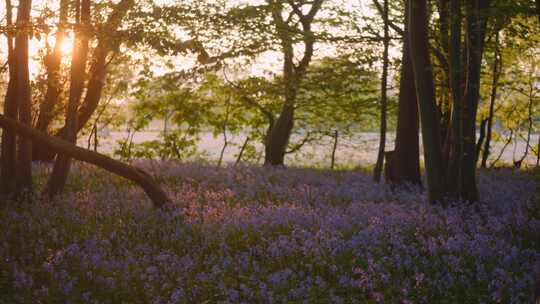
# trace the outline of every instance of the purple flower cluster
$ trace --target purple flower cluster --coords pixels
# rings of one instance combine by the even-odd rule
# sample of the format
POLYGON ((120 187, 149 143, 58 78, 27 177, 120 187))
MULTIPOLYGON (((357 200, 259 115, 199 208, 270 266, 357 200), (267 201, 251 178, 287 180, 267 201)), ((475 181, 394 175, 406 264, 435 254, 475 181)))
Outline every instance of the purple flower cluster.
POLYGON ((154 210, 140 189, 100 171, 81 165, 76 165, 68 187, 73 191, 52 203, 37 199, 21 203, 6 202, 0 206, 0 302, 169 303, 292 303, 526 303, 531 301, 533 286, 540 275, 540 222, 534 197, 535 183, 531 173, 508 170, 480 172, 481 202, 475 206, 460 204, 446 208, 429 205, 419 189, 394 191, 371 181, 370 176, 357 172, 333 172, 311 169, 277 169, 253 167, 231 167, 222 169, 194 164, 145 162, 139 164, 155 174, 166 187, 176 206, 167 211, 154 210))

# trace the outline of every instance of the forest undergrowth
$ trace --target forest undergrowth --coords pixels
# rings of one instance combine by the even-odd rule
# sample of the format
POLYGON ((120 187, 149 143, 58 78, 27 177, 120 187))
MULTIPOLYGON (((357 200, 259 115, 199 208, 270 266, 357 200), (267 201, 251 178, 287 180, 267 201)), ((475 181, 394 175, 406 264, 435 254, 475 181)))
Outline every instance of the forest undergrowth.
MULTIPOLYGON (((353 303, 528 303, 532 297, 535 281, 540 275, 540 210, 535 194, 539 185, 534 172, 509 169, 481 170, 479 174, 480 202, 474 205, 460 204, 446 208, 429 204, 420 189, 393 190, 383 184, 375 184, 368 173, 296 168, 285 169, 248 166, 231 166, 221 169, 208 165, 159 162, 137 163, 154 174, 164 186, 174 203, 168 210, 155 210, 139 188, 103 171, 79 164, 75 166, 68 182, 66 195, 50 201, 36 197, 0 204, 0 303, 353 303)), ((43 184, 50 167, 38 166, 34 177, 37 184, 43 184)))

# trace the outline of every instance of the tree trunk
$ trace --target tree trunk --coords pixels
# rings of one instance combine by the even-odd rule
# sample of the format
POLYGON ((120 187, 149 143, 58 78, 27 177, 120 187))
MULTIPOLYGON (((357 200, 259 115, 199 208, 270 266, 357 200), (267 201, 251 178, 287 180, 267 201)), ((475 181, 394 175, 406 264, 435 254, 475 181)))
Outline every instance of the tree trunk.
POLYGON ((421 180, 419 154, 419 125, 418 108, 412 63, 410 54, 409 39, 408 8, 405 11, 405 27, 403 43, 401 73, 399 91, 398 112, 395 147, 395 151, 393 154, 393 167, 395 172, 391 175, 395 177, 393 183, 399 184, 406 183, 421 185, 421 180))
POLYGON ((228 140, 227 136, 227 132, 226 127, 223 129, 223 133, 224 143, 220 152, 220 154, 217 167, 221 167, 222 165, 223 160, 225 151, 229 143, 228 140))
POLYGON ((99 136, 98 132, 98 128, 97 121, 94 127, 95 128, 94 135, 94 149, 93 151, 97 153, 98 151, 98 146, 99 142, 98 137, 99 136))
POLYGON ((451 17, 451 11, 449 6, 452 0, 438 0, 439 11, 438 9, 439 15, 439 21, 440 43, 441 47, 444 53, 449 53, 450 41, 450 34, 449 36, 451 21, 450 23, 451 17))
MULTIPOLYGON (((93 125, 89 135, 87 139, 87 149, 89 150, 91 149, 91 145, 93 137, 96 139, 94 139, 95 144, 95 148, 97 148, 97 127, 97 123, 93 123, 95 124, 93 125), (96 134, 95 138, 94 136, 94 132, 96 134)), ((95 149, 94 151, 96 151, 95 149)))
POLYGON ((514 139, 514 143, 513 156, 512 161, 513 159, 514 167, 516 163, 516 158, 518 143, 518 138, 520 134, 520 129, 519 127, 516 131, 514 139))
POLYGON ((540 22, 540 0, 536 0, 536 4, 537 14, 540 22))
POLYGON ((390 39, 389 35, 388 6, 388 0, 384 0, 384 9, 383 13, 384 27, 384 40, 383 63, 383 69, 382 73, 381 86, 380 123, 380 140, 378 154, 373 177, 375 182, 380 182, 381 175, 383 167, 385 147, 386 145, 387 117, 387 89, 388 77, 389 55, 388 56, 390 39))
POLYGON ((502 147, 500 152, 497 158, 491 163, 490 168, 493 168, 501 158, 504 152, 508 146, 512 141, 514 134, 514 130, 510 128, 510 132, 509 137, 507 141, 503 147, 502 147))
MULTIPOLYGON (((0 168, 1 188, 1 193, 8 195, 16 193, 16 179, 12 177, 16 176, 17 169, 16 164, 16 134, 10 130, 5 130, 2 132, 1 153, 1 164, 0 168)), ((4 103, 4 112, 5 116, 15 120, 18 120, 18 100, 14 98, 16 81, 16 64, 14 56, 13 43, 13 36, 9 32, 6 36, 7 38, 8 58, 9 76, 9 80, 4 103)), ((10 0, 6 0, 6 18, 8 26, 12 26, 12 8, 10 0)))
POLYGON ((482 147, 484 143, 484 141, 486 137, 486 127, 489 119, 488 118, 481 120, 480 132, 478 141, 476 145, 476 158, 475 163, 478 163, 479 157, 482 151, 482 147))
MULTIPOLYGON (((107 57, 109 53, 105 42, 100 41, 97 46, 90 61, 89 78, 85 96, 78 110, 77 119, 77 132, 80 132, 88 122, 99 105, 106 80, 107 70, 107 57)), ((65 126, 56 133, 56 136, 65 136, 65 126)))
POLYGON ((230 112, 230 98, 228 98, 226 103, 226 107, 225 116, 222 129, 222 133, 224 141, 224 144, 220 152, 220 156, 218 162, 218 167, 221 167, 223 161, 224 155, 226 149, 229 144, 227 133, 227 127, 229 122, 230 112))
MULTIPOLYGON (((77 112, 83 92, 88 52, 90 17, 90 0, 82 0, 76 2, 79 7, 80 4, 80 20, 78 20, 75 28, 76 34, 72 52, 70 92, 66 113, 66 118, 62 138, 71 143, 76 144, 78 129, 77 116, 77 112)), ((46 189, 49 197, 53 197, 63 191, 70 168, 71 162, 70 157, 64 154, 59 154, 55 162, 51 176, 46 189)))
POLYGON ((107 57, 109 53, 105 46, 105 43, 100 41, 94 53, 89 70, 90 77, 88 83, 86 94, 79 110, 77 121, 78 122, 77 131, 80 132, 89 120, 97 108, 102 95, 103 89, 105 85, 107 72, 107 57))
POLYGON ((481 167, 486 168, 488 159, 490 154, 490 150, 492 134, 492 129, 494 116, 495 104, 497 97, 497 93, 499 80, 502 70, 502 55, 500 51, 499 38, 499 31, 497 31, 495 41, 495 51, 493 67, 492 72, 492 84, 490 100, 490 104, 488 120, 487 128, 486 139, 482 156, 481 167))
MULTIPOLYGON (((432 50, 435 50, 435 54, 442 72, 440 75, 440 91, 439 106, 441 139, 444 143, 451 132, 451 128, 450 124, 451 118, 451 75, 450 68, 446 54, 450 54, 450 30, 451 26, 450 9, 451 0, 439 0, 438 3, 439 25, 439 30, 440 52, 438 48, 432 47, 432 50)), ((443 159, 446 161, 447 152, 443 144, 443 159)))
POLYGON ((476 178, 476 118, 480 93, 480 83, 481 69, 487 21, 487 12, 490 2, 489 0, 477 0, 467 5, 467 79, 463 105, 463 114, 462 118, 463 134, 462 179, 460 179, 461 187, 460 198, 465 201, 474 202, 478 201, 478 192, 476 178))
POLYGON ((284 158, 286 150, 294 124, 294 113, 297 94, 298 83, 300 79, 298 76, 294 62, 294 52, 293 43, 291 35, 285 28, 287 25, 281 16, 282 8, 273 13, 274 21, 280 37, 284 59, 283 73, 284 81, 284 94, 285 100, 280 115, 271 128, 269 128, 269 132, 266 137, 265 150, 265 165, 279 166, 284 164, 284 158))
POLYGON ((538 145, 536 147, 536 165, 537 167, 540 166, 540 135, 538 135, 538 145))
POLYGON ((461 48, 462 44, 461 39, 462 27, 461 0, 451 0, 450 9, 450 14, 452 15, 451 28, 451 41, 449 50, 450 52, 450 84, 453 98, 451 120, 450 126, 445 145, 445 150, 447 153, 446 183, 449 191, 456 197, 460 192, 462 171, 463 141, 463 131, 462 118, 463 114, 462 77, 462 67, 461 48))
POLYGON ((520 158, 519 163, 522 164, 528 156, 530 148, 530 144, 533 126, 533 108, 534 94, 533 92, 535 84, 531 82, 530 87, 529 97, 528 110, 528 123, 527 136, 525 144, 525 150, 523 156, 520 158))
POLYGON ((294 124, 294 107, 290 102, 286 102, 279 117, 271 129, 269 134, 267 136, 267 140, 265 148, 265 165, 279 166, 284 164, 284 158, 286 150, 294 124))
POLYGON ((283 64, 284 98, 285 99, 280 116, 269 130, 265 140, 265 165, 279 166, 284 164, 284 158, 286 150, 294 124, 294 113, 298 87, 300 82, 304 76, 313 56, 316 39, 311 27, 315 17, 321 8, 324 0, 315 0, 310 3, 312 4, 307 14, 295 5, 292 5, 294 15, 298 18, 299 23, 302 27, 300 31, 301 35, 301 41, 304 45, 303 56, 296 65, 294 59, 295 55, 293 34, 291 30, 290 20, 284 20, 283 15, 283 3, 277 2, 272 7, 272 17, 281 46, 284 57, 283 64))
POLYGON ((137 184, 142 187, 155 206, 159 208, 163 207, 171 201, 166 194, 149 174, 142 170, 97 153, 81 148, 67 141, 51 136, 20 123, 13 119, 0 114, 0 127, 6 130, 10 130, 19 134, 20 136, 28 138, 37 143, 46 146, 47 148, 81 161, 95 165, 114 174, 121 176, 137 184))
POLYGON ((338 143, 339 135, 339 131, 337 130, 335 130, 333 136, 334 141, 333 144, 331 156, 331 167, 330 165, 331 170, 334 170, 335 166, 336 154, 338 143))
POLYGON ((235 165, 238 165, 241 161, 246 148, 250 140, 249 134, 245 140, 240 150, 236 160, 235 165))
POLYGON ((385 161, 384 170, 385 182, 393 187, 400 184, 396 184, 397 179, 396 175, 395 162, 395 151, 387 151, 389 152, 385 152, 385 161))
MULTIPOLYGON (((28 55, 29 43, 29 33, 28 28, 30 24, 30 13, 32 4, 32 0, 20 0, 17 11, 17 33, 15 39, 15 45, 14 54, 16 65, 16 86, 14 98, 17 98, 19 103, 19 121, 27 126, 31 126, 32 122, 31 113, 32 109, 31 92, 29 74, 29 59, 28 55)), ((32 190, 32 143, 30 139, 18 137, 17 174, 17 191, 32 190)))
POLYGON ((444 172, 442 161, 442 154, 438 116, 432 67, 430 57, 428 39, 428 24, 427 5, 426 0, 421 0, 415 1, 409 0, 408 6, 409 14, 409 32, 411 59, 412 59, 416 91, 422 128, 422 135, 424 147, 424 154, 428 187, 428 200, 433 203, 443 200, 446 195, 446 191, 443 178, 444 172))
MULTIPOLYGON (((533 298, 534 304, 540 304, 540 279, 537 279, 535 283, 534 300, 533 298)), ((539 12, 540 10, 540 0, 538 0, 537 3, 537 4, 539 8, 539 12)), ((539 14, 540 17, 540 12, 539 14)))

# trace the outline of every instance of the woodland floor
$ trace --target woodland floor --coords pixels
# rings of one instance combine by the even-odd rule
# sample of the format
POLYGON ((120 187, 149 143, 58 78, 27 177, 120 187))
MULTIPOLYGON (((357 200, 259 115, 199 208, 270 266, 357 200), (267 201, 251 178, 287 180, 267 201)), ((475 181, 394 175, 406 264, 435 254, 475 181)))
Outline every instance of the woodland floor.
MULTIPOLYGON (((139 164, 157 176, 176 204, 168 211, 155 211, 140 189, 106 173, 83 165, 76 165, 69 179, 68 194, 52 203, 33 197, 23 202, 3 202, 0 207, 0 303, 527 303, 531 301, 534 283, 540 274, 540 209, 535 194, 539 177, 531 172, 502 169, 479 172, 481 202, 473 206, 460 204, 446 209, 428 204, 419 189, 394 191, 372 182, 368 174, 350 171, 335 172, 311 169, 274 169, 245 166, 220 169, 206 165, 147 162, 139 164)), ((48 167, 39 167, 35 183, 43 184, 48 167)))

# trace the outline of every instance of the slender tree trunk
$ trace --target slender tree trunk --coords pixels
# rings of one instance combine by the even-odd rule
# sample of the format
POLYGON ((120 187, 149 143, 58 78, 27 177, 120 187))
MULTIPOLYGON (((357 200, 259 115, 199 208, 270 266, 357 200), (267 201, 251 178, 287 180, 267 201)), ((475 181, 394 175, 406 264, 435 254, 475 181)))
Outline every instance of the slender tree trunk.
POLYGON ((461 48, 462 44, 461 40, 462 26, 461 0, 451 0, 450 7, 451 21, 450 56, 450 83, 453 101, 452 105, 451 124, 445 145, 445 149, 448 153, 447 158, 446 181, 449 192, 456 196, 461 192, 461 181, 463 169, 462 167, 463 147, 463 126, 462 122, 463 112, 462 79, 462 58, 461 48))
POLYGON ((540 166, 540 133, 538 136, 538 145, 536 147, 536 165, 537 167, 540 166))
POLYGON ((220 156, 218 162, 218 167, 221 167, 223 160, 224 154, 226 149, 229 144, 227 133, 227 127, 229 122, 230 112, 230 98, 228 98, 226 103, 226 107, 225 116, 223 124, 222 131, 224 142, 224 144, 220 152, 220 156))
POLYGON ((95 129, 94 134, 94 152, 98 153, 98 146, 99 142, 98 137, 99 136, 98 131, 98 129, 97 120, 94 126, 95 129))
POLYGON ((132 181, 141 187, 152 201, 155 207, 160 208, 171 202, 167 195, 150 175, 142 170, 115 160, 108 157, 79 147, 69 142, 56 137, 52 137, 29 126, 20 123, 13 119, 0 114, 0 127, 18 133, 20 136, 28 138, 35 142, 64 155, 67 155, 75 159, 95 165, 103 169, 132 181))
POLYGON ((78 117, 78 131, 82 130, 97 108, 101 99, 103 89, 105 84, 107 72, 106 63, 108 52, 105 47, 100 45, 105 43, 100 42, 91 61, 91 65, 89 71, 90 77, 87 88, 85 97, 79 110, 78 117))
POLYGON ((490 5, 490 0, 476 0, 468 4, 467 9, 467 32, 466 36, 467 42, 467 79, 463 105, 463 147, 462 168, 461 189, 460 198, 469 202, 476 202, 478 199, 478 192, 476 178, 476 120, 478 105, 480 94, 480 83, 481 69, 487 21, 487 10, 490 5))
POLYGON ((518 138, 520 134, 519 131, 520 133, 521 128, 518 128, 516 131, 516 133, 514 139, 514 143, 513 156, 513 160, 514 164, 516 162, 516 158, 518 143, 518 138))
MULTIPOLYGON (((16 133, 10 130, 3 130, 2 134, 1 151, 1 164, 0 168, 1 190, 2 194, 10 195, 15 193, 17 187, 15 178, 17 170, 16 163, 17 156, 16 151, 16 133)), ((17 75, 16 70, 17 68, 14 54, 13 37, 9 32, 6 36, 7 38, 8 59, 9 75, 9 80, 4 103, 4 114, 9 118, 17 120, 18 118, 18 101, 15 97, 16 81, 17 75)), ((8 27, 12 27, 12 6, 10 0, 6 0, 6 23, 8 27)))
POLYGON ((451 12, 450 8, 451 0, 438 0, 439 26, 439 34, 440 48, 442 52, 437 51, 438 55, 436 57, 442 70, 441 77, 440 95, 438 107, 440 115, 440 123, 441 139, 443 142, 443 158, 445 162, 448 160, 448 151, 445 144, 447 139, 451 133, 451 81, 451 76, 450 65, 445 55, 446 54, 450 54, 451 30, 451 12))
POLYGON ((534 94, 533 92, 535 84, 531 83, 530 86, 529 98, 528 109, 528 125, 526 142, 525 149, 523 156, 520 158, 519 163, 522 164, 528 156, 530 148, 530 144, 533 126, 533 100, 534 94))
MULTIPOLYGON (((95 122, 93 126, 87 139, 87 149, 90 150, 91 148, 92 139, 94 136, 95 131, 97 134, 97 125, 95 122)), ((96 139, 95 141, 97 141, 96 139)))
MULTIPOLYGON (((76 145, 77 134, 78 132, 77 112, 83 92, 86 69, 88 50, 90 18, 90 0, 77 1, 77 5, 80 6, 80 20, 78 20, 75 28, 76 34, 72 54, 70 91, 68 105, 67 105, 63 139, 76 145)), ((71 160, 69 156, 64 154, 59 154, 55 162, 51 176, 48 183, 46 191, 51 198, 63 191, 71 165, 71 160)))
POLYGON ((502 70, 502 55, 500 51, 499 38, 499 31, 497 31, 495 41, 495 51, 493 67, 492 72, 492 84, 490 100, 490 104, 488 120, 487 128, 486 139, 482 156, 481 167, 486 169, 488 160, 490 153, 490 149, 491 143, 493 122, 494 118, 495 104, 497 97, 497 93, 499 80, 502 70))
POLYGON ((387 117, 387 89, 388 77, 389 55, 388 56, 390 39, 389 35, 388 6, 388 0, 384 0, 384 9, 383 13, 384 27, 384 40, 383 63, 383 67, 381 83, 380 118, 380 140, 378 154, 373 177, 375 182, 380 182, 383 167, 385 147, 386 145, 387 117))
POLYGON ((338 144, 339 136, 339 131, 337 130, 335 130, 333 136, 333 140, 334 138, 333 144, 331 156, 331 167, 330 165, 331 170, 334 170, 335 166, 336 154, 338 144))
POLYGON ((128 141, 127 161, 130 162, 132 158, 132 149, 134 144, 133 143, 134 137, 136 130, 132 130, 134 131, 129 135, 128 133, 129 140, 128 141))
MULTIPOLYGON (((535 288, 533 302, 534 300, 534 304, 540 304, 540 281, 538 278, 535 283, 535 288)), ((540 11, 540 0, 537 0, 537 5, 539 8, 538 10, 540 11)), ((539 20, 540 18, 540 13, 539 14, 539 20)))
MULTIPOLYGON (((167 146, 171 141, 174 149, 176 154, 177 154, 177 159, 181 158, 176 147, 177 145, 175 140, 168 137, 169 131, 169 125, 168 123, 171 113, 172 112, 167 110, 164 117, 163 124, 162 136, 165 141, 167 146)), ((170 153, 166 150, 162 150, 160 154, 161 161, 165 161, 171 157, 170 153)))
POLYGON ((505 144, 501 149, 500 153, 499 154, 493 162, 491 163, 490 168, 496 167, 495 166, 501 158, 504 152, 510 143, 512 142, 514 134, 514 130, 510 128, 510 132, 509 137, 505 144))
MULTIPOLYGON (((20 0, 17 11, 17 33, 15 39, 15 46, 14 53, 16 65, 17 65, 15 98, 19 100, 19 121, 23 124, 31 126, 32 122, 31 114, 32 110, 31 92, 29 74, 29 37, 30 13, 32 4, 32 0, 20 0)), ((32 142, 27 138, 18 137, 17 174, 17 185, 18 191, 28 190, 32 191, 32 142)))
POLYGON ((422 135, 424 146, 424 154, 428 187, 428 198, 431 203, 442 201, 446 195, 446 191, 444 181, 444 171, 442 161, 442 154, 439 125, 439 121, 436 103, 435 91, 432 67, 430 57, 428 39, 428 24, 427 5, 426 0, 419 0, 415 1, 409 0, 408 6, 409 14, 409 29, 410 49, 413 66, 416 90, 422 128, 422 135))
POLYGON ((220 152, 220 154, 218 162, 218 168, 222 166, 222 164, 224 156, 225 151, 229 143, 228 140, 226 126, 223 130, 223 133, 224 143, 220 152))
POLYGON ((450 35, 449 35, 451 23, 450 21, 451 17, 451 13, 450 4, 452 0, 439 0, 439 18, 440 40, 441 48, 445 53, 449 53, 450 43, 450 35))
POLYGON ((238 165, 241 161, 246 148, 249 143, 250 139, 249 135, 248 135, 245 140, 240 150, 236 160, 235 165, 238 165))
POLYGON ((477 164, 479 159, 481 152, 482 154, 482 147, 484 143, 484 141, 486 137, 486 127, 489 119, 488 118, 481 120, 480 132, 478 141, 476 145, 476 162, 477 164))
POLYGON ((412 63, 410 54, 409 37, 408 10, 406 7, 405 12, 405 27, 403 43, 401 73, 399 91, 398 112, 395 147, 395 151, 393 155, 393 173, 388 175, 396 178, 392 182, 398 184, 407 183, 421 185, 420 163, 419 156, 419 123, 418 108, 412 63))

